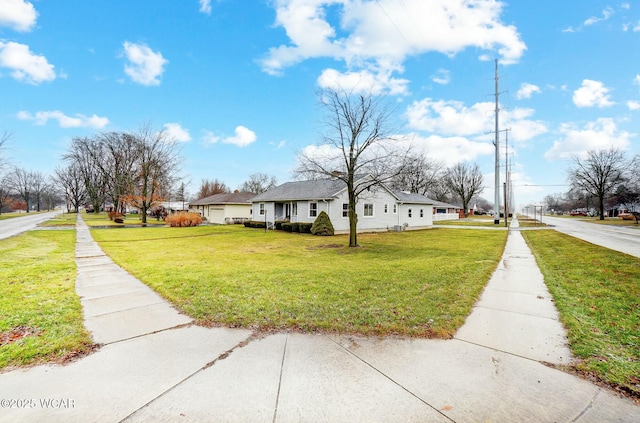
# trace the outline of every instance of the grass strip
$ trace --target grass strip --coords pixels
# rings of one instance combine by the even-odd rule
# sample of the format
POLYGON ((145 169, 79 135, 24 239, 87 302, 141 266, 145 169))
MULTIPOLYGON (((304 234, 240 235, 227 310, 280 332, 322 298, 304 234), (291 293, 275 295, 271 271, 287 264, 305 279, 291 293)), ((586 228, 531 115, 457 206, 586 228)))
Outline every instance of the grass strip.
POLYGON ((575 368, 584 375, 604 382, 636 397, 640 397, 640 259, 621 253, 603 248, 554 231, 523 231, 522 233, 535 257, 559 311, 561 321, 567 329, 570 347, 578 361, 575 368))
POLYGON ((287 330, 384 335, 396 334, 406 336, 448 338, 461 326, 498 263, 506 241, 507 231, 439 229, 393 233, 362 234, 358 237, 362 247, 349 249, 347 236, 326 237, 251 229, 238 226, 209 226, 192 228, 155 228, 119 230, 95 229, 91 233, 113 260, 143 281, 201 324, 248 328, 260 330, 287 330))
POLYGON ((60 231, 32 231, 0 241, 0 298, 0 370, 16 366, 55 361, 62 362, 92 349, 92 341, 89 334, 84 327, 81 304, 75 290, 76 269, 74 255, 75 231, 58 230, 60 231))

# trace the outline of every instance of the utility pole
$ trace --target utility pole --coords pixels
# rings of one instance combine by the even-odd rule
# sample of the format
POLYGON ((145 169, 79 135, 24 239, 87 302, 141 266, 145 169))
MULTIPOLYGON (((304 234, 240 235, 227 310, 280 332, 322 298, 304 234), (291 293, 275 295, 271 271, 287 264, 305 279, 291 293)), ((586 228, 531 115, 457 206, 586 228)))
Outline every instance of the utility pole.
POLYGON ((498 225, 500 222, 500 215, 499 211, 500 205, 500 177, 499 160, 500 162, 499 153, 499 101, 499 86, 498 63, 498 59, 495 59, 495 138, 494 142, 495 150, 495 182, 494 205, 494 224, 498 225))
POLYGON ((504 196, 504 209, 505 227, 509 226, 508 225, 508 218, 509 210, 511 210, 511 197, 512 193, 510 183, 510 175, 508 151, 508 132, 510 131, 510 127, 504 130, 505 134, 505 171, 504 196))

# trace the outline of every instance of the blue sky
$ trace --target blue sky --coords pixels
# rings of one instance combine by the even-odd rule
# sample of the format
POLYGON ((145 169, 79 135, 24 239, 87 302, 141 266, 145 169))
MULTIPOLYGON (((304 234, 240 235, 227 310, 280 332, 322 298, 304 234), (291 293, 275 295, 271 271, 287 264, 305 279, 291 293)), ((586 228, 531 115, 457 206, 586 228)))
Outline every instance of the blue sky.
POLYGON ((595 149, 615 147, 637 154, 640 116, 640 4, 631 1, 605 2, 600 1, 368 0, 91 0, 0 0, 0 130, 12 133, 6 153, 17 166, 52 174, 72 138, 101 132, 137 130, 144 123, 170 130, 184 155, 183 172, 193 194, 203 178, 223 180, 233 190, 256 171, 275 176, 280 183, 290 180, 297 153, 313 148, 321 138, 316 92, 319 87, 349 87, 386 94, 396 110, 398 133, 412 140, 415 149, 449 165, 464 160, 478 163, 485 176, 484 198, 493 201, 494 162, 493 131, 494 59, 500 60, 501 129, 509 128, 509 146, 513 185, 517 204, 540 201, 548 194, 566 192, 566 171, 571 157, 595 149))

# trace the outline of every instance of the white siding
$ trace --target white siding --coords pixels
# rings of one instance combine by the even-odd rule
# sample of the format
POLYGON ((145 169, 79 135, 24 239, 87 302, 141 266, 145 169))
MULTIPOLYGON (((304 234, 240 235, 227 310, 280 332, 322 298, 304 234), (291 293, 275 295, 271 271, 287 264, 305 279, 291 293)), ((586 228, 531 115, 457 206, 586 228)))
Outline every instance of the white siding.
MULTIPOLYGON (((358 230, 360 231, 392 229, 395 225, 403 225, 409 229, 416 228, 429 227, 433 225, 433 206, 421 204, 401 204, 383 188, 361 194, 355 210, 358 215, 358 230), (373 204, 373 216, 364 216, 364 203, 373 204), (408 209, 412 209, 412 218, 408 217, 408 209), (387 204, 387 213, 383 210, 387 204), (422 209, 422 218, 419 214, 422 209), (396 209, 394 214, 394 204, 396 209)), ((335 200, 321 201, 297 201, 297 216, 291 215, 291 222, 315 222, 315 217, 309 217, 309 203, 316 202, 318 215, 321 211, 327 212, 336 232, 345 232, 349 230, 349 218, 342 216, 343 203, 348 203, 347 193, 343 192, 335 200)), ((275 206, 274 202, 264 202, 264 207, 267 214, 267 221, 273 222, 275 206)), ((259 214, 260 203, 253 203, 253 220, 265 221, 265 216, 259 214)))

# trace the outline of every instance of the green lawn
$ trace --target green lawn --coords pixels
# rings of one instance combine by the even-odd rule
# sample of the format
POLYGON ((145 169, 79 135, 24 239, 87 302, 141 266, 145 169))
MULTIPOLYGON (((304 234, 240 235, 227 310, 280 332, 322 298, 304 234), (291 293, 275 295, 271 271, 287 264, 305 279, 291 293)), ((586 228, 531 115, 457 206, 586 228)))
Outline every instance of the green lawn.
POLYGON ((62 361, 88 351, 93 347, 89 333, 84 329, 81 305, 75 291, 76 266, 74 257, 75 231, 60 230, 58 231, 33 231, 0 241, 0 298, 0 369, 16 366, 52 361, 62 361))
MULTIPOLYGON (((93 227, 108 226, 121 227, 135 225, 141 225, 141 218, 139 214, 127 214, 124 218, 124 223, 120 224, 112 221, 109 218, 108 213, 104 212, 96 213, 91 213, 81 212, 83 219, 88 226, 93 227)), ((147 226, 164 226, 166 222, 148 216, 147 221, 147 226)))
POLYGON ((567 329, 571 350, 578 359, 576 369, 588 376, 595 377, 636 397, 640 396, 640 259, 600 247, 554 231, 523 231, 522 233, 534 254, 560 314, 561 321, 567 329))
POLYGON ((75 228, 76 223, 77 215, 76 213, 68 213, 65 211, 64 213, 60 214, 53 218, 39 224, 38 227, 69 227, 70 229, 75 228))
POLYGON ((201 324, 249 328, 263 330, 298 330, 308 332, 319 331, 373 335, 401 334, 410 336, 449 338, 461 326, 500 259, 506 241, 507 231, 439 229, 393 233, 363 234, 359 236, 361 248, 347 248, 348 236, 320 237, 244 228, 240 226, 211 226, 192 228, 144 228, 121 231, 93 229, 92 233, 103 249, 119 264, 149 285, 201 324))

